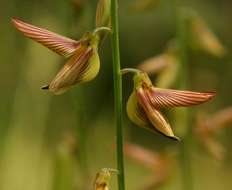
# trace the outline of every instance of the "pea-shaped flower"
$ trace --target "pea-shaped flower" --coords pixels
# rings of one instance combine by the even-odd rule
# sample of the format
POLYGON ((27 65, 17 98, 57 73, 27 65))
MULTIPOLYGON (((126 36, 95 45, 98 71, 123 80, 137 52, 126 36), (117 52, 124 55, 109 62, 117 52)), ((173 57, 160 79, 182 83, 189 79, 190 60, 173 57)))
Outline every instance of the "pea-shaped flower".
POLYGON ((168 88, 174 84, 177 78, 177 75, 180 68, 179 51, 177 44, 175 39, 172 39, 172 40, 168 42, 167 46, 164 51, 160 54, 145 60, 140 64, 136 67, 140 70, 152 75, 157 74, 156 78, 156 82, 157 86, 164 88, 168 88))
POLYGON ((84 34, 82 38, 78 41, 74 40, 68 38, 49 31, 26 23, 18 19, 12 19, 14 26, 27 37, 28 37, 45 46, 58 54, 67 58, 69 58, 67 62, 54 78, 49 85, 42 87, 42 89, 47 89, 56 94, 61 94, 68 90, 71 87, 78 83, 82 83, 87 82, 95 78, 99 71, 100 67, 100 62, 98 53, 98 49, 99 39, 98 32, 101 30, 108 30, 108 28, 97 28, 94 32, 90 33, 90 32, 84 34))
POLYGON ((190 35, 191 39, 190 40, 192 47, 192 48, 202 50, 211 55, 218 57, 222 57, 226 55, 227 51, 227 50, 216 35, 215 34, 208 26, 202 18, 196 14, 193 14, 190 21, 190 35))
POLYGON ((197 119, 196 127, 195 130, 195 134, 197 137, 199 141, 210 154, 216 159, 220 161, 224 160, 228 151, 226 149, 217 139, 216 136, 219 132, 227 127, 231 127, 232 121, 232 107, 228 107, 221 110, 220 110, 213 114, 209 115, 205 113, 199 113, 197 119))
POLYGON ((134 160, 148 169, 151 170, 151 176, 149 176, 143 180, 144 182, 143 187, 137 189, 145 190, 154 189, 158 189, 163 185, 169 180, 173 163, 168 154, 159 152, 157 151, 152 151, 143 147, 139 145, 129 143, 125 143, 124 150, 126 156, 134 160))
MULTIPOLYGON (((179 138, 175 136, 168 121, 165 118, 160 111, 161 108, 170 107, 181 107, 181 106, 185 107, 200 104, 209 100, 215 95, 215 93, 209 92, 202 93, 198 92, 184 91, 158 88, 153 86, 151 81, 146 73, 139 71, 138 70, 134 76, 134 89, 128 101, 127 106, 127 112, 128 116, 132 122, 139 126, 161 134, 172 139, 178 140, 179 138)), ((125 69, 121 72, 126 73, 131 69, 125 69)))

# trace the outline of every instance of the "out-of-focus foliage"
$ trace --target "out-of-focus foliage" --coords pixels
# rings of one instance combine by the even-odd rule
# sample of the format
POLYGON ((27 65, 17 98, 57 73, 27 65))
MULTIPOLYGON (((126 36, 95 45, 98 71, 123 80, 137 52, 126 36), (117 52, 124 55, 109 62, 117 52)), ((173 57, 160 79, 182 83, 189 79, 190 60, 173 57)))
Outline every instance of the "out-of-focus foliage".
MULTIPOLYGON (((43 84, 51 80, 54 75, 63 64, 63 59, 30 40, 25 38, 15 30, 10 21, 12 17, 18 17, 43 27, 71 37, 77 40, 87 31, 92 31, 95 26, 95 13, 97 0, 60 0, 54 1, 40 0, 2 0, 0 10, 0 62, 1 66, 0 73, 1 98, 0 104, 0 190, 69 190, 83 189, 83 184, 88 184, 87 190, 92 188, 96 172, 101 168, 116 168, 115 152, 112 146, 115 140, 115 133, 113 109, 112 61, 111 59, 110 40, 105 41, 104 47, 100 48, 101 68, 99 75, 93 81, 74 88, 62 96, 54 96, 39 89, 43 84), (79 144, 78 129, 81 125, 85 131, 86 142, 85 147, 85 173, 80 162, 82 158, 79 144), (65 134, 70 134, 77 142, 70 141, 70 136, 64 138, 65 134)), ((201 51, 189 51, 189 60, 191 89, 185 89, 194 91, 211 90, 217 91, 217 95, 214 101, 191 109, 195 117, 198 111, 210 114, 232 105, 231 93, 232 69, 231 53, 232 47, 232 28, 231 24, 232 14, 232 0, 186 0, 180 0, 179 4, 189 7, 197 12, 226 48, 227 52, 226 56, 219 59, 201 51)), ((142 11, 128 11, 135 0, 120 1, 120 33, 121 59, 122 67, 135 67, 148 58, 162 53, 168 41, 174 38, 176 34, 175 17, 175 10, 170 0, 160 0, 160 4, 151 9, 142 11)), ((205 153, 206 149, 192 145, 192 159, 194 174, 195 189, 227 190, 231 189, 232 166, 231 162, 232 156, 231 127, 220 131, 219 141, 228 152, 223 161, 217 162, 205 153)), ((178 144, 172 142, 159 135, 152 134, 143 129, 134 127, 125 114, 126 102, 133 88, 130 76, 123 78, 124 128, 125 139, 155 151, 170 150, 174 152, 178 144)), ((127 189, 136 189, 142 186, 152 171, 128 158, 125 158, 127 189)), ((172 171, 172 179, 160 189, 180 189, 180 182, 179 167, 172 171)), ((179 125, 174 124, 176 116, 168 112, 167 116, 175 131, 179 131, 179 125)), ((114 178, 111 186, 113 190, 118 189, 114 178)), ((158 74, 153 75, 155 84, 158 74)))
POLYGON ((232 108, 228 106, 228 108, 223 109, 212 115, 206 117, 206 115, 201 113, 200 115, 200 113, 197 115, 195 133, 198 138, 200 142, 214 158, 220 161, 221 161, 226 158, 225 157, 228 152, 227 151, 217 140, 216 142, 216 134, 223 130, 223 128, 230 127, 231 127, 232 119, 232 108))

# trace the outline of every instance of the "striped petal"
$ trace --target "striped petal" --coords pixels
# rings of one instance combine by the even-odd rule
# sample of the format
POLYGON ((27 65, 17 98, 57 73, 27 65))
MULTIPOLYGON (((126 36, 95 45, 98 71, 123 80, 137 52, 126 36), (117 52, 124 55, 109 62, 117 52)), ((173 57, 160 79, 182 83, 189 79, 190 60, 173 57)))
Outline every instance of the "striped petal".
POLYGON ((202 92, 204 93, 198 92, 184 91, 178 90, 164 89, 152 87, 152 88, 147 90, 146 92, 147 96, 150 100, 152 104, 155 108, 168 107, 185 107, 189 106, 196 105, 203 103, 211 99, 215 96, 215 93, 213 92, 202 92))
POLYGON ((100 62, 97 51, 90 47, 88 47, 84 46, 77 50, 75 53, 59 72, 53 80, 50 85, 42 89, 48 89, 54 93, 55 94, 61 94, 68 90, 69 88, 78 83, 86 82, 91 80, 98 74, 100 66, 100 62))
POLYGON ((87 63, 87 64, 81 66, 81 70, 80 71, 78 80, 75 82, 77 82, 81 83, 90 81, 94 78, 95 78, 99 71, 100 67, 100 59, 98 53, 96 49, 93 49, 92 55, 90 57, 87 63))
POLYGON ((155 152, 151 152, 151 151, 139 146, 139 145, 129 143, 125 143, 124 148, 125 155, 139 162, 147 167, 147 168, 152 169, 158 167, 159 163, 161 159, 161 155, 160 154, 155 152))
POLYGON ((175 136, 172 130, 170 125, 163 115, 156 109, 152 105, 149 99, 146 95, 146 94, 142 88, 136 90, 136 94, 138 102, 145 112, 151 124, 149 127, 150 130, 158 132, 167 137, 175 140, 179 140, 179 138, 175 136))
POLYGON ((62 56, 68 57, 74 53, 76 49, 80 47, 81 45, 80 41, 76 41, 57 34, 49 31, 45 29, 40 28, 26 23, 18 19, 13 18, 12 21, 15 27, 25 35, 25 36, 30 38, 43 45, 62 56))
POLYGON ((135 92, 133 92, 129 98, 127 104, 127 114, 130 120, 135 124, 141 127, 144 127, 149 125, 150 123, 145 113, 142 108, 138 103, 135 92))

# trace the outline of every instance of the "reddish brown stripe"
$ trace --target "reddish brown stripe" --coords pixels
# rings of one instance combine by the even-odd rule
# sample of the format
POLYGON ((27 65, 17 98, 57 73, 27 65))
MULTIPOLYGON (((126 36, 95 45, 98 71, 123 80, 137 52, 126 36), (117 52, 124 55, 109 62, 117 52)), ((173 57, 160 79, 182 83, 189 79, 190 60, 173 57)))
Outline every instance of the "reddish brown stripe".
POLYGON ((73 40, 57 34, 49 31, 45 29, 40 28, 26 23, 18 19, 12 19, 14 26, 26 36, 38 42, 52 50, 61 55, 67 56, 73 53, 76 49, 80 47, 80 42, 73 40))

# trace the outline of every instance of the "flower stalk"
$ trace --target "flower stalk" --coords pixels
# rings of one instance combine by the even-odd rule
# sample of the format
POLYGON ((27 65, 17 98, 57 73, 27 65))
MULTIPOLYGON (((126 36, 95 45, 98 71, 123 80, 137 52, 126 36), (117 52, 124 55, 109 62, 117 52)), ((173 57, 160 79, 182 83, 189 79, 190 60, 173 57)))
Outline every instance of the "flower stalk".
POLYGON ((124 170, 123 149, 123 140, 122 119, 122 82, 121 73, 120 58, 119 37, 119 33, 118 12, 118 0, 112 0, 111 3, 111 17, 112 33, 111 37, 112 41, 112 45, 113 65, 114 87, 114 103, 115 109, 116 125, 117 143, 116 141, 117 149, 117 167, 119 172, 118 179, 118 186, 119 190, 124 190, 125 188, 124 175, 124 170))
MULTIPOLYGON (((188 58, 188 16, 185 11, 184 9, 178 9, 177 7, 176 17, 177 15, 177 38, 179 47, 180 59, 180 70, 179 86, 182 88, 189 88, 189 80, 188 75, 189 77, 188 58)), ((191 135, 192 131, 191 126, 191 112, 186 109, 184 111, 183 126, 185 125, 187 129, 186 128, 186 133, 183 141, 181 146, 180 147, 180 161, 181 165, 182 185, 182 189, 194 190, 193 189, 193 180, 191 164, 191 157, 190 153, 191 147, 191 135)))
POLYGON ((99 27, 95 29, 94 32, 94 33, 98 33, 102 31, 109 32, 111 32, 111 29, 108 27, 99 27))
POLYGON ((132 68, 125 68, 121 70, 121 74, 123 75, 129 73, 137 74, 141 72, 140 70, 132 68))

